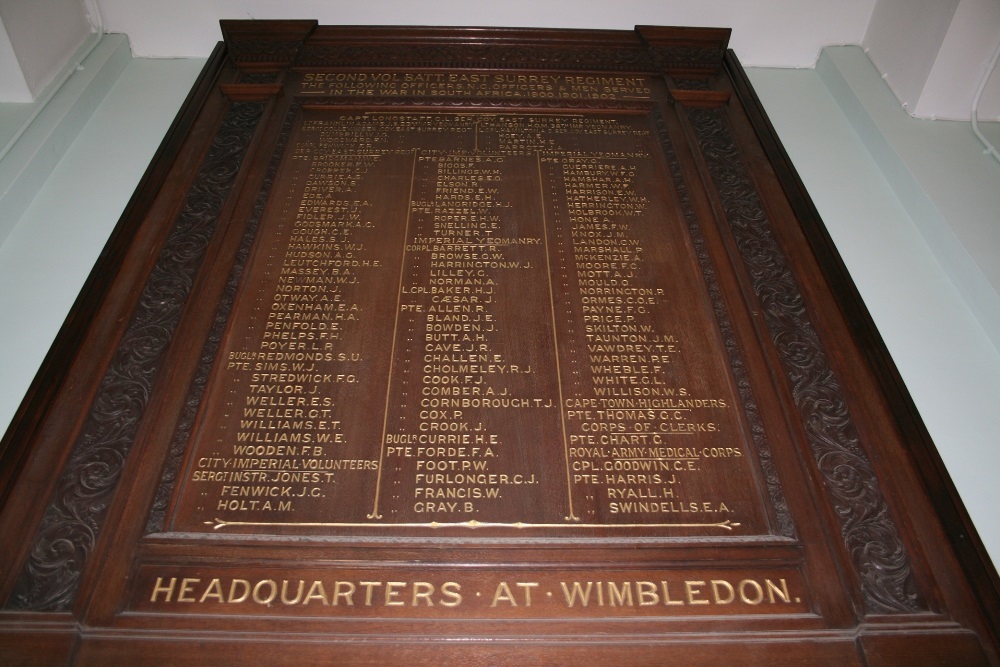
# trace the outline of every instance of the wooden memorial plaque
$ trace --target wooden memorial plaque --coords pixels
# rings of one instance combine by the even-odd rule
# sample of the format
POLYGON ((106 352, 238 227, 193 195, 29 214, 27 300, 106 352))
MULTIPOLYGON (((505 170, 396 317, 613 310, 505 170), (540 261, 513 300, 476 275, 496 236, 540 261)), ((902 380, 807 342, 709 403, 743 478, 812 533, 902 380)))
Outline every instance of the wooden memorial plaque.
POLYGON ((649 27, 623 31, 352 28, 254 20, 222 23, 225 36, 159 153, 3 444, 0 658, 23 664, 148 664, 485 663, 953 665, 998 664, 996 579, 838 258, 727 44, 727 30, 649 27))

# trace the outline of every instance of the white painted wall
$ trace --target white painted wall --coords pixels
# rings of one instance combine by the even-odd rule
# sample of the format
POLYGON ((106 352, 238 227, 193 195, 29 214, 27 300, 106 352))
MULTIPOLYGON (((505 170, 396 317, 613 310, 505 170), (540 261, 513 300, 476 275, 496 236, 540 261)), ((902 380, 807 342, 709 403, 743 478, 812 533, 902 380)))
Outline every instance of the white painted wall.
MULTIPOLYGON (((862 43, 871 60, 883 75, 894 94, 911 115, 919 118, 969 120, 973 100, 994 49, 1000 41, 1000 0, 877 0, 862 43)), ((1000 120, 1000 73, 991 78, 980 103, 978 118, 982 120, 1000 120)))
MULTIPOLYGON (((636 24, 718 26, 734 28, 733 45, 745 66, 813 67, 823 46, 864 43, 901 101, 916 116, 968 119, 972 98, 993 45, 1000 34, 1000 2, 996 0, 748 0, 619 0, 611 3, 604 0, 447 0, 299 0, 145 0, 1 0, 0 5, 0 34, 6 28, 9 40, 0 35, 0 101, 25 102, 56 76, 100 16, 107 31, 128 34, 134 55, 144 57, 205 57, 220 38, 219 19, 308 18, 329 24, 462 25, 631 29, 636 24)), ((981 105, 983 120, 1000 118, 1000 74, 988 88, 981 105)))
MULTIPOLYGON (((830 49, 820 61, 821 71, 749 70, 749 75, 771 119, 834 240, 980 533, 995 564, 1000 562, 1000 525, 994 517, 1000 498, 995 472, 1000 463, 1000 450, 996 447, 1000 424, 1000 355, 932 242, 928 240, 898 184, 901 175, 886 170, 933 170, 955 174, 941 189, 957 189, 964 174, 985 187, 967 194, 966 212, 973 220, 1000 195, 1000 164, 994 172, 971 138, 967 143, 937 134, 938 124, 909 118, 900 107, 883 99, 893 97, 860 49, 830 49), (889 127, 889 148, 901 151, 910 162, 893 165, 872 154, 870 133, 879 127, 889 127), (875 115, 869 129, 859 128, 850 95, 862 97, 857 103, 875 115), (846 87, 828 84, 834 74, 846 82, 846 87), (871 95, 882 96, 881 104, 872 104, 871 95)), ((947 194, 939 190, 923 200, 931 208, 947 194)), ((992 252, 1000 250, 993 240, 992 252)))
MULTIPOLYGON (((0 14, 0 102, 27 103, 33 101, 34 97, 26 82, 8 33, 0 14)), ((4 128, 0 128, 1 133, 4 128)))
POLYGON ((321 24, 364 25, 449 25, 632 29, 636 24, 733 27, 733 45, 746 65, 789 67, 812 67, 825 44, 859 44, 876 0, 711 0, 696 2, 689 0, 371 0, 367 2, 333 0, 99 0, 108 31, 128 33, 135 55, 143 57, 206 56, 220 36, 218 19, 318 19, 321 24))
MULTIPOLYGON (((951 27, 931 71, 914 114, 918 117, 930 117, 965 120, 970 118, 970 111, 975 93, 985 71, 985 67, 1000 39, 1000 0, 962 0, 953 18, 951 27), (955 76, 967 72, 971 76, 955 76)), ((1000 120, 1000 73, 995 73, 980 103, 979 117, 984 120, 1000 120)))
POLYGON ((885 76, 886 82, 904 107, 911 110, 915 108, 919 100, 925 84, 947 34, 960 0, 933 0, 929 1, 899 0, 877 0, 875 7, 862 42, 871 60, 885 76))
POLYGON ((56 166, 131 58, 126 41, 121 35, 113 35, 81 47, 74 61, 81 63, 60 86, 58 80, 49 86, 42 98, 31 104, 0 105, 0 245, 4 242, 56 166))
POLYGON ((132 60, 83 128, 0 248, 0 352, 0 430, 5 430, 71 306, 163 136, 202 67, 202 60, 176 60, 166 61, 132 60))
POLYGON ((840 105, 934 254, 996 348, 1000 351, 1000 163, 986 155, 967 122, 915 120, 906 115, 862 51, 856 47, 828 48, 817 65, 817 71, 840 105))
MULTIPOLYGON (((34 99, 54 79, 92 32, 91 24, 81 0, 3 0, 0 4, 0 19, 6 29, 25 83, 34 99)), ((29 101, 24 99, 16 100, 3 96, 0 101, 29 101)), ((7 90, 0 87, 0 92, 7 90)))

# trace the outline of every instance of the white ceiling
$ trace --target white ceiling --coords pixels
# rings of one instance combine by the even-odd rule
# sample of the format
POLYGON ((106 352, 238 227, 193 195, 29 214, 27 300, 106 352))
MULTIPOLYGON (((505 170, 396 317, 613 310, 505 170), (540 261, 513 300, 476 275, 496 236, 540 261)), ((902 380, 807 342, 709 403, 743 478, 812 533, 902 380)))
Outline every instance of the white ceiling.
MULTIPOLYGON (((1000 30, 1000 0, 619 0, 242 0, 0 0, 0 29, 5 23, 22 68, 33 58, 51 58, 48 38, 57 29, 51 10, 33 23, 22 19, 35 8, 63 5, 65 20, 80 13, 107 32, 127 33, 135 57, 206 57, 220 38, 219 19, 309 18, 324 24, 369 25, 454 25, 630 29, 636 25, 674 25, 732 27, 731 46, 745 66, 778 67, 812 67, 825 45, 863 44, 907 110, 925 117, 968 118, 968 110, 1000 30), (18 15, 16 26, 7 18, 18 15), (25 59, 25 48, 33 50, 25 59)), ((1000 74, 996 75, 983 98, 980 119, 993 120, 1000 116, 1000 74)), ((73 52, 54 59, 63 65, 73 52)), ((0 88, 0 100, 11 98, 0 88)))

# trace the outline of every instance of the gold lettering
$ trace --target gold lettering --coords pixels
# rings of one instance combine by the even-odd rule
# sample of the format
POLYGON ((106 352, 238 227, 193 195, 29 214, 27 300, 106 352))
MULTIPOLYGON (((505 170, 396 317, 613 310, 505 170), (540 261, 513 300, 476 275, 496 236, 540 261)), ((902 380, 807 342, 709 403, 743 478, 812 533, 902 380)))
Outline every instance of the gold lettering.
POLYGON ((581 586, 580 582, 574 581, 571 589, 567 586, 566 582, 560 582, 565 601, 568 607, 572 607, 577 603, 578 599, 582 607, 588 607, 593 583, 588 581, 585 588, 581 586))
POLYGON ((297 604, 300 600, 302 598, 304 585, 304 581, 300 579, 298 585, 295 599, 289 600, 287 596, 287 592, 288 580, 283 580, 281 590, 281 602, 284 604, 297 604))
POLYGON ((385 606, 405 606, 405 602, 397 599, 399 592, 397 589, 406 587, 406 582, 387 582, 385 589, 385 606))
POLYGON ((664 605, 682 605, 684 604, 682 600, 675 601, 670 598, 668 582, 664 581, 660 581, 663 593, 664 605))
POLYGON ((607 582, 609 602, 610 606, 633 606, 631 582, 623 582, 620 589, 614 582, 607 582))
POLYGON ((715 604, 731 604, 735 598, 735 594, 733 586, 728 581, 722 580, 711 580, 710 584, 712 588, 715 604), (720 589, 725 589, 727 595, 724 598, 720 593, 720 589))
POLYGON ((176 582, 176 577, 172 577, 168 585, 163 587, 162 582, 162 577, 157 577, 156 585, 155 583, 150 600, 150 602, 156 602, 158 594, 165 593, 165 602, 170 602, 171 600, 176 582))
POLYGON ((252 593, 254 601, 260 604, 270 605, 277 595, 277 585, 275 581, 271 580, 260 580, 253 588, 253 593, 252 593), (259 595, 261 589, 266 586, 271 590, 264 598, 259 595))
POLYGON ((199 600, 199 603, 204 603, 207 598, 211 597, 215 598, 220 603, 224 603, 225 601, 221 586, 221 581, 217 578, 213 578, 199 600))
POLYGON ((422 600, 426 602, 426 606, 433 606, 434 604, 431 597, 435 589, 434 585, 428 582, 419 581, 413 583, 413 589, 411 606, 418 606, 418 600, 422 600))
POLYGON ((636 585, 640 606, 651 606, 659 603, 659 596, 654 582, 648 581, 638 581, 636 585))
POLYGON ((462 597, 460 594, 461 587, 459 583, 450 581, 444 583, 441 588, 441 593, 449 599, 445 600, 441 600, 440 605, 448 607, 456 607, 460 605, 462 601, 462 597))
POLYGON ((516 585, 524 591, 524 598, 525 602, 524 606, 530 607, 532 602, 531 599, 531 589, 539 586, 538 582, 517 582, 516 585))
POLYGON ((383 587, 383 582, 362 581, 358 584, 366 588, 365 601, 365 606, 371 606, 372 604, 373 593, 375 588, 383 587))
POLYGON ((495 608, 500 601, 508 602, 512 607, 516 607, 517 603, 507 583, 502 581, 497 585, 490 608, 495 608))
POLYGON ((316 580, 312 582, 312 583, 303 601, 303 605, 308 605, 313 600, 319 600, 324 605, 329 604, 327 600, 325 590, 322 581, 316 580))
POLYGON ((194 598, 187 597, 188 594, 193 593, 192 586, 200 582, 200 578, 183 578, 180 589, 178 593, 177 602, 196 602, 194 598))
POLYGON ((704 586, 706 582, 699 580, 687 580, 685 583, 688 604, 694 605, 697 604, 709 604, 709 600, 695 598, 701 594, 700 586, 704 586))
POLYGON ((754 580, 746 579, 740 581, 738 587, 740 597, 743 602, 752 605, 760 604, 763 600, 764 595, 762 587, 754 580), (746 593, 748 586, 754 589, 756 594, 755 597, 749 597, 746 593))
POLYGON ((349 606, 353 606, 353 595, 356 589, 355 585, 351 582, 337 581, 335 584, 334 594, 331 603, 332 606, 338 606, 339 600, 342 597, 346 599, 346 604, 349 606), (346 589, 343 593, 341 590, 342 587, 346 589))
MULTIPOLYGON (((221 578, 212 578, 203 588, 199 588, 203 580, 196 577, 157 577, 149 598, 150 602, 242 603, 250 600, 259 605, 271 607, 276 601, 283 605, 306 605, 317 602, 322 605, 354 607, 354 594, 364 588, 363 605, 369 608, 380 603, 376 595, 382 596, 381 604, 388 607, 456 607, 462 604, 461 584, 452 580, 439 584, 429 581, 335 581, 332 594, 328 597, 323 580, 289 579, 231 579, 227 596, 221 578)), ((738 600, 745 605, 758 606, 765 602, 791 604, 793 599, 786 578, 743 579, 735 583, 725 579, 691 579, 673 582, 676 587, 682 584, 684 592, 680 599, 671 598, 669 581, 560 581, 559 586, 566 608, 588 609, 592 600, 597 607, 645 607, 689 605, 732 605, 738 600)), ((532 607, 554 593, 537 596, 544 584, 534 581, 507 582, 497 581, 489 608, 532 607)))
POLYGON ((781 585, 780 588, 770 579, 765 579, 765 584, 767 588, 769 599, 771 603, 775 603, 775 594, 785 603, 790 603, 790 597, 785 579, 779 579, 781 585))
POLYGON ((231 583, 228 599, 228 603, 242 603, 249 597, 251 588, 249 581, 242 579, 234 579, 231 583), (237 597, 236 592, 238 586, 242 586, 242 594, 237 597))

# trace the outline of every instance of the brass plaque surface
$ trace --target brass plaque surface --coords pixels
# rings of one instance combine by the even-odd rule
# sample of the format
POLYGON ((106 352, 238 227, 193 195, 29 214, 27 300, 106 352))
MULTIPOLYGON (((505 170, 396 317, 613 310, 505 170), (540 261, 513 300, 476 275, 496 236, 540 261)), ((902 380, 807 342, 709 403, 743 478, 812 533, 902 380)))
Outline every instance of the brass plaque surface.
POLYGON ((647 27, 623 31, 348 28, 297 21, 222 23, 225 36, 125 216, 1 451, 0 661, 21 664, 153 664, 476 663, 835 665, 997 664, 995 574, 978 547, 933 450, 828 238, 727 44, 727 30, 647 27))

